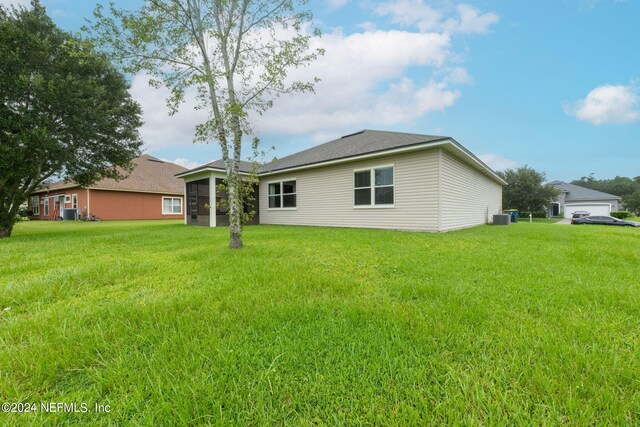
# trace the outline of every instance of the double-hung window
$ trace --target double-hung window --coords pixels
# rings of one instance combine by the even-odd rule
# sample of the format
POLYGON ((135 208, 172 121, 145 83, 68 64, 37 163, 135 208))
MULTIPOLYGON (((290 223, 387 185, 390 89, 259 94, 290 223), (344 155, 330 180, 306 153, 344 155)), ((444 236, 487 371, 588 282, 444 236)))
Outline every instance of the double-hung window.
POLYGON ((31 197, 31 209, 34 215, 39 215, 39 196, 36 195, 31 197))
POLYGON ((163 206, 162 211, 163 215, 180 214, 182 213, 182 199, 180 198, 163 197, 163 206))
POLYGON ((359 207, 375 206, 386 207, 392 207, 394 204, 394 166, 384 166, 375 168, 354 171, 354 206, 359 207))
POLYGON ((268 184, 268 203, 269 209, 292 209, 297 207, 296 184, 296 180, 287 180, 289 181, 272 182, 268 184))

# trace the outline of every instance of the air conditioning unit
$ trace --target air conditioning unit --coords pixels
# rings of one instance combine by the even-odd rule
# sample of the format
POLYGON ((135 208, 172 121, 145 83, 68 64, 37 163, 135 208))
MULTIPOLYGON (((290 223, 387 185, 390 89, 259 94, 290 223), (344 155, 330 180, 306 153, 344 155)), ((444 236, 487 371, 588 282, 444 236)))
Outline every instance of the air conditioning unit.
POLYGON ((511 223, 511 215, 507 214, 495 214, 497 215, 493 215, 493 225, 510 225, 511 223))
POLYGON ((79 220, 80 216, 80 209, 76 208, 64 208, 62 212, 62 216, 63 220, 79 220))

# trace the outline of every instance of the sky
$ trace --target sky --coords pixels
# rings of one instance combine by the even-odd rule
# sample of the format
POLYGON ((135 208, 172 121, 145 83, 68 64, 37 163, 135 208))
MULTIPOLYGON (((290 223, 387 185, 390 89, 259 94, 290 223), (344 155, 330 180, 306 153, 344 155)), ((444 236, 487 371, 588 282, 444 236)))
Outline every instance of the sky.
MULTIPOLYGON (((597 179, 640 175, 640 31, 640 1, 634 0, 472 0, 461 2, 450 0, 313 0, 307 5, 323 35, 312 43, 327 53, 312 65, 293 74, 297 77, 319 77, 314 94, 293 94, 276 99, 273 108, 254 118, 254 129, 264 148, 275 147, 266 158, 281 157, 363 129, 385 130, 451 136, 497 171, 526 165, 546 174, 547 179, 568 181, 592 174, 597 179)), ((193 143, 195 126, 205 117, 188 102, 172 117, 165 106, 166 91, 149 88, 146 75, 130 76, 132 96, 142 105, 145 124, 140 130, 146 153, 192 168, 220 157, 218 144, 193 143)), ((94 0, 42 0, 53 20, 63 29, 77 32, 98 2, 94 0)), ((0 0, 0 4, 27 4, 27 0, 0 0)), ((115 0, 121 7, 130 7, 137 2, 115 0)))

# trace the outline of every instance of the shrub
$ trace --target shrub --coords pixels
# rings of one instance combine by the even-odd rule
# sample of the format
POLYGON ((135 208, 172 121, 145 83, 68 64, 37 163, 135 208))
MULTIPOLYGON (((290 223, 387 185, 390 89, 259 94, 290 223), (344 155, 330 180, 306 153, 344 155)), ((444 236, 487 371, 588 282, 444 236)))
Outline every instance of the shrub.
POLYGON ((33 211, 30 209, 24 208, 20 208, 17 215, 19 217, 28 217, 33 216, 33 211))
POLYGON ((620 219, 625 219, 630 217, 633 216, 632 213, 623 211, 619 211, 615 212, 611 212, 610 215, 613 217, 620 219))

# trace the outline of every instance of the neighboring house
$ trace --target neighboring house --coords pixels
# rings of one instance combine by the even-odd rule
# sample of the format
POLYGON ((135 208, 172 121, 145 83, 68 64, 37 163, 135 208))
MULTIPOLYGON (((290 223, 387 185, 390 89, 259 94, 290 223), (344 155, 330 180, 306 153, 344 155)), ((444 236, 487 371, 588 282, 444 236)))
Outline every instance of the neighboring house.
MULTIPOLYGON (((364 130, 274 161, 260 167, 258 171, 259 184, 256 190, 257 199, 255 223, 321 226, 379 228, 430 231, 446 231, 490 223, 494 214, 501 213, 502 186, 507 184, 479 159, 452 138, 393 132, 364 130)), ((212 216, 207 206, 225 196, 216 187, 225 177, 223 161, 219 160, 177 175, 185 180, 186 203, 185 224, 217 226, 228 224, 226 213, 217 208, 212 216)), ((252 164, 243 161, 239 166, 243 173, 250 172, 252 164)))
POLYGON ((608 215, 613 211, 618 211, 621 198, 617 196, 560 181, 551 181, 548 184, 556 188, 560 193, 549 207, 548 213, 550 217, 555 217, 562 216, 570 219, 574 211, 586 211, 593 215, 608 215))
POLYGON ((159 219, 180 219, 183 215, 183 182, 174 175, 186 171, 184 167, 146 155, 134 159, 134 168, 124 180, 103 179, 88 187, 80 187, 76 183, 61 181, 44 185, 29 197, 29 208, 34 212, 33 219, 56 219, 64 216, 66 208, 68 215, 72 209, 77 210, 79 217, 88 214, 104 220, 159 219))

